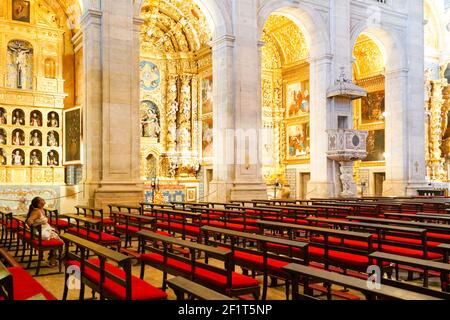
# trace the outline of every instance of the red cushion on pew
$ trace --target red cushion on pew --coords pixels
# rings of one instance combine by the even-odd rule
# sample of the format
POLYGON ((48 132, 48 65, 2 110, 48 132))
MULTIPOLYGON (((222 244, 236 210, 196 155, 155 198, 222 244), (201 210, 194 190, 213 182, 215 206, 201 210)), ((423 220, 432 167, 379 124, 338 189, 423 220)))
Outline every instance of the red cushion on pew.
MULTIPOLYGON (((407 243, 411 244, 420 245, 422 244, 422 241, 419 239, 414 239, 401 237, 391 236, 385 236, 385 239, 391 241, 393 241, 401 243, 407 243)), ((437 247, 442 244, 440 242, 428 241, 427 242, 427 246, 432 247, 437 247)), ((378 238, 377 235, 374 235, 374 238, 378 238)))
POLYGON ((49 292, 38 282, 29 274, 23 269, 19 267, 12 267, 7 270, 12 274, 13 280, 13 284, 14 300, 20 300, 18 301, 26 300, 35 296, 41 294, 48 300, 57 300, 55 296, 54 296, 49 292))
MULTIPOLYGON (((289 246, 279 244, 271 243, 267 243, 267 248, 271 250, 282 250, 286 252, 286 254, 289 250, 289 246)), ((302 253, 301 249, 297 248, 292 248, 292 252, 295 254, 300 254, 302 253)))
POLYGON ((450 239, 450 234, 434 233, 432 232, 430 233, 431 232, 427 233, 428 238, 436 238, 440 239, 438 238, 445 239, 450 239))
MULTIPOLYGON (((132 300, 161 300, 167 298, 167 294, 161 290, 135 276, 132 276, 131 289, 132 287, 132 300)), ((125 287, 113 281, 107 277, 105 277, 105 281, 103 285, 105 292, 115 297, 119 300, 126 300, 126 291, 125 287)), ((125 280, 125 272, 121 269, 109 263, 105 263, 105 270, 121 279, 125 280)), ((96 284, 100 284, 100 273, 90 268, 86 267, 84 275, 85 277, 96 284)), ((87 261, 97 266, 101 265, 99 259, 90 259, 87 261)), ((68 261, 67 266, 80 266, 80 263, 76 261, 68 261)))
MULTIPOLYGON (((68 232, 74 233, 80 235, 84 237, 88 237, 89 240, 98 241, 100 240, 99 234, 96 232, 89 232, 89 237, 87 230, 81 228, 78 232, 76 227, 73 228, 68 228, 68 232)), ((104 232, 102 232, 101 235, 101 241, 104 242, 121 242, 120 238, 117 237, 104 232)))
MULTIPOLYGON (((54 247, 63 246, 64 244, 65 243, 61 240, 56 239, 53 239, 49 240, 42 240, 41 245, 43 247, 54 247)), ((31 239, 31 235, 30 232, 26 232, 24 237, 23 234, 24 234, 23 231, 21 231, 17 234, 21 237, 26 238, 24 239, 29 240, 31 239)), ((39 241, 40 240, 36 239, 32 241, 34 246, 38 246, 39 245, 39 241)))
MULTIPOLYGON (((103 218, 102 224, 105 225, 112 225, 114 224, 114 220, 110 218, 103 218)), ((92 219, 96 220, 101 221, 101 218, 99 217, 95 217, 92 219)))
MULTIPOLYGON (((333 261, 360 268, 368 267, 369 260, 367 256, 358 255, 356 254, 338 251, 333 250, 329 250, 328 255, 329 253, 329 260, 333 261)), ((309 250, 310 255, 313 256, 323 258, 324 254, 324 248, 315 247, 310 245, 309 250)))
MULTIPOLYGON (((199 227, 188 224, 184 225, 180 223, 175 223, 171 222, 170 224, 170 228, 171 230, 175 230, 181 232, 184 230, 191 233, 196 234, 200 234, 200 229, 199 227)), ((163 229, 169 229, 169 223, 167 222, 159 222, 158 224, 157 222, 157 227, 163 229)))
POLYGON ((121 231, 126 232, 128 230, 128 232, 131 233, 136 233, 140 231, 139 227, 128 225, 128 229, 127 230, 127 226, 124 224, 119 224, 121 225, 116 225, 115 228, 121 231))
POLYGON ((202 224, 217 227, 226 229, 230 230, 241 231, 254 232, 258 232, 259 230, 257 227, 253 226, 246 225, 233 223, 226 223, 222 221, 212 221, 202 220, 202 224))
POLYGON ((52 226, 60 228, 64 228, 69 227, 69 222, 67 220, 61 219, 57 219, 57 221, 54 221, 50 223, 52 226))
MULTIPOLYGON (((383 252, 395 254, 403 255, 420 259, 423 258, 423 251, 421 250, 401 247, 399 246, 383 244, 381 251, 383 252)), ((362 249, 367 249, 369 245, 365 242, 361 241, 344 239, 344 245, 355 248, 362 249)), ((432 252, 428 252, 428 258, 433 260, 442 258, 442 254, 432 252)), ((330 244, 338 245, 342 243, 341 239, 333 237, 330 237, 328 240, 330 244)), ((312 240, 319 242, 323 242, 323 237, 313 237, 312 240)), ((378 251, 378 244, 373 242, 373 249, 378 251)))
MULTIPOLYGON (((236 262, 240 261, 249 262, 253 264, 257 264, 261 266, 262 269, 263 265, 263 258, 262 256, 240 251, 235 251, 234 253, 234 257, 236 262)), ((280 271, 284 273, 283 267, 289 264, 288 262, 278 260, 269 258, 267 260, 267 265, 268 269, 274 270, 280 272, 280 271)))
POLYGON ((8 222, 4 221, 1 222, 2 225, 8 227, 6 228, 11 229, 11 225, 13 230, 17 230, 19 225, 18 221, 16 220, 8 220, 8 222))
MULTIPOLYGON (((198 267, 196 267, 195 272, 195 277, 203 281, 211 284, 218 287, 226 288, 226 277, 222 275, 215 272, 198 267)), ((235 272, 232 272, 232 287, 233 289, 257 286, 259 285, 259 281, 250 277, 239 274, 235 272)), ((191 272, 191 267, 189 264, 170 258, 168 258, 167 264, 168 266, 188 274, 191 272)), ((162 255, 154 253, 149 254, 145 254, 141 255, 141 259, 151 264, 151 263, 162 264, 164 260, 162 255)))

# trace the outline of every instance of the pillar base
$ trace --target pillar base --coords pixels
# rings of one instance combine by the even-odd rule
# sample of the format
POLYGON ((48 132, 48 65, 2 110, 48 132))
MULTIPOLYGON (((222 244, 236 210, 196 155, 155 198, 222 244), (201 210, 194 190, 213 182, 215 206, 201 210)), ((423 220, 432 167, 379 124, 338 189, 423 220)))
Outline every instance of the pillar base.
POLYGON ((384 197, 407 196, 407 191, 408 183, 407 181, 403 181, 386 180, 383 184, 383 195, 384 197))
POLYGON ((325 198, 334 197, 338 195, 336 194, 335 196, 334 191, 334 184, 330 182, 318 182, 310 181, 308 184, 308 192, 306 197, 307 199, 316 198, 325 198))
POLYGON ((89 205, 98 208, 108 209, 108 204, 115 203, 130 205, 136 205, 144 201, 144 190, 143 185, 139 184, 129 184, 111 183, 106 184, 102 184, 101 187, 95 190, 93 198, 89 200, 89 205))
POLYGON ((243 201, 248 201, 258 199, 268 199, 267 186, 263 183, 232 183, 221 181, 212 181, 209 187, 211 191, 208 201, 215 202, 243 201))

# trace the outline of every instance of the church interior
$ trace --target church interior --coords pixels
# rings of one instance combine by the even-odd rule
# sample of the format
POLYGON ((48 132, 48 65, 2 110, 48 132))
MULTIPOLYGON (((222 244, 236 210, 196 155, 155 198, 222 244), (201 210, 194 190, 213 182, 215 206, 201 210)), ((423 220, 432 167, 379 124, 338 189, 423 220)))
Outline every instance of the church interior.
POLYGON ((0 0, 0 300, 450 300, 450 0, 297 0, 0 0))

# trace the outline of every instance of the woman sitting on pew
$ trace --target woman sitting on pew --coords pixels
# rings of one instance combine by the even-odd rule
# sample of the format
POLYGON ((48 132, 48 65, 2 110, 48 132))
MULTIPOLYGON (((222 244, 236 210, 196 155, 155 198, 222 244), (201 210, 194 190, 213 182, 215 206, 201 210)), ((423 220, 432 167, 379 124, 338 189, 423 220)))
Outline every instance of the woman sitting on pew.
MULTIPOLYGON (((27 224, 34 227, 41 226, 42 234, 42 240, 46 241, 56 239, 61 240, 56 230, 51 227, 45 214, 44 207, 46 203, 45 200, 39 197, 35 197, 32 201, 28 211, 27 220, 27 224)), ((48 259, 49 261, 49 266, 56 267, 57 265, 56 253, 55 250, 50 250, 48 259)))

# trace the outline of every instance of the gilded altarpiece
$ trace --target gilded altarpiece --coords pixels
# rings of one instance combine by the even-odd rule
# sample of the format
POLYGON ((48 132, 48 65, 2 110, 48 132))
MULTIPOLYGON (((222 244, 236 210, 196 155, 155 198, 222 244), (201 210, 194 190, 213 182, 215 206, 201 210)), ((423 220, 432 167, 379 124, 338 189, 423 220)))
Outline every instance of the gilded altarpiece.
POLYGON ((310 101, 309 96, 309 65, 306 61, 309 55, 309 51, 304 36, 298 26, 286 17, 277 15, 269 16, 262 37, 262 93, 263 127, 272 132, 272 136, 267 138, 267 142, 263 147, 262 157, 263 161, 262 174, 268 185, 274 185, 277 181, 283 184, 288 184, 286 177, 286 169, 292 166, 309 163, 310 159, 309 143, 310 139, 309 120, 310 101))
MULTIPOLYGON (((152 187, 157 182, 162 190, 172 190, 175 185, 186 186, 182 198, 197 199, 198 175, 201 164, 209 164, 213 157, 212 148, 212 56, 210 47, 208 46, 211 36, 206 20, 201 11, 193 1, 183 2, 172 0, 158 2, 146 0, 143 4, 141 16, 145 19, 141 31, 140 88, 141 96, 141 175, 149 190, 146 195, 153 194, 152 187)), ((162 194, 167 191, 157 194, 160 199, 168 197, 162 194)))
POLYGON ((28 4, 25 12, 18 12, 18 1, 0 0, 0 72, 0 158, 2 165, 0 169, 0 185, 64 185, 63 148, 63 110, 74 106, 75 89, 65 84, 66 76, 72 84, 74 75, 68 76, 68 69, 73 74, 73 65, 66 70, 65 66, 73 60, 73 49, 70 44, 71 33, 68 29, 66 16, 61 14, 61 8, 57 9, 46 1, 22 1, 28 4))

